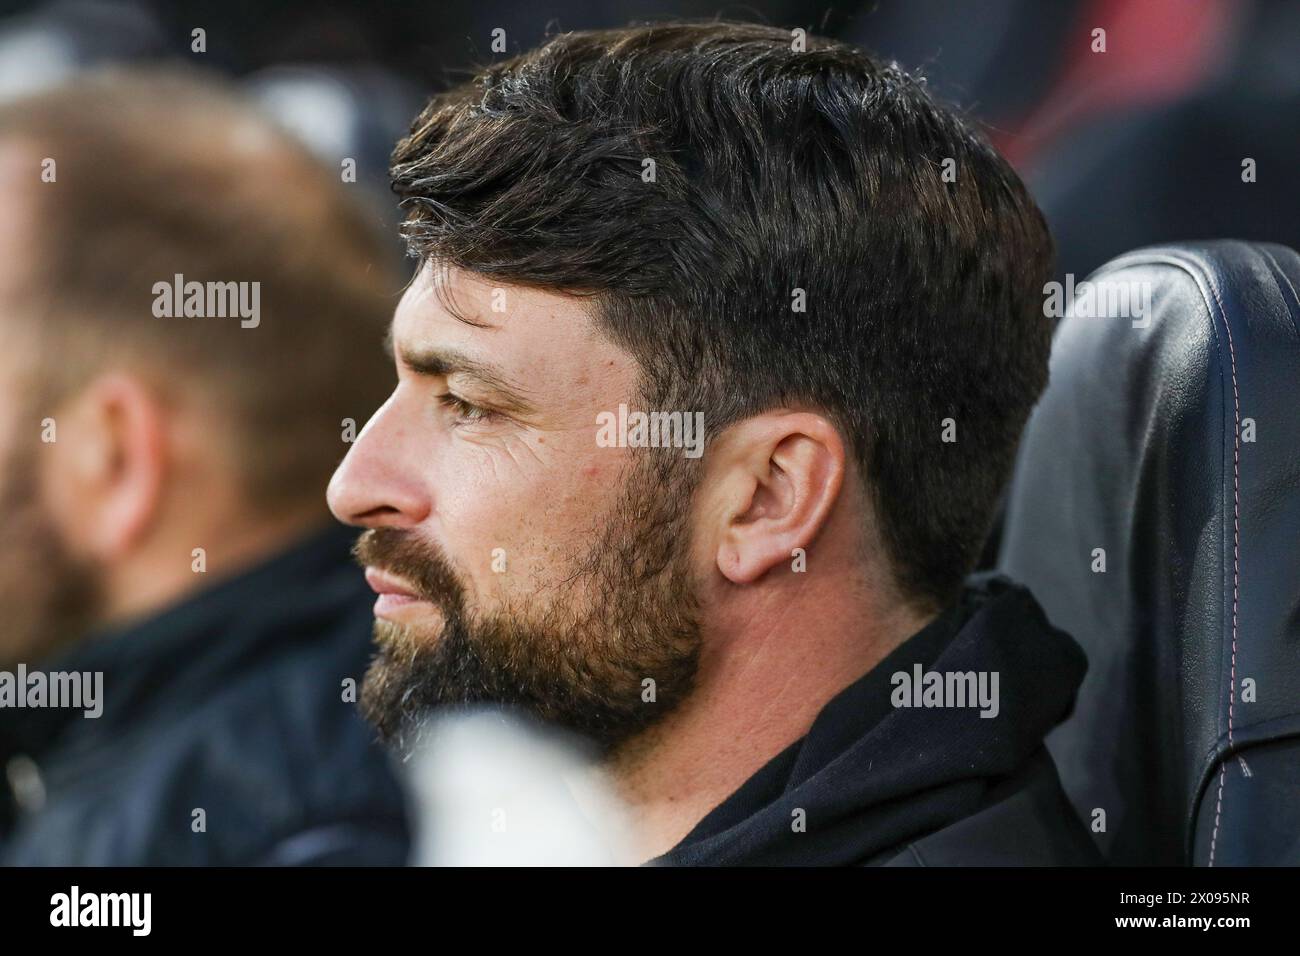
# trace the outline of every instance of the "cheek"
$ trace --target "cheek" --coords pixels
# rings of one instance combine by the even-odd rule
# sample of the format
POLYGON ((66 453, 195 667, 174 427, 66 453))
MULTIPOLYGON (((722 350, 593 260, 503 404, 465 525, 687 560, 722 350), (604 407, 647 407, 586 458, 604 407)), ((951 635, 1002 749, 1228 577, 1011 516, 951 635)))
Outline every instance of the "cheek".
POLYGON ((32 445, 39 444, 42 437, 42 419, 52 413, 36 406, 29 389, 25 389, 18 373, 10 368, 7 356, 0 365, 0 461, 7 461, 22 441, 32 445))
MULTIPOLYGON (((20 439, 17 421, 12 417, 0 410, 0 462, 6 463, 15 459, 20 439)), ((15 405, 6 404, 2 407, 6 411, 15 405)))
POLYGON ((605 515, 621 489, 622 475, 618 462, 575 462, 575 455, 556 455, 553 460, 538 458, 519 468, 513 461, 463 461, 460 468, 443 473, 439 523, 444 546, 477 594, 515 595, 532 592, 567 576, 574 554, 585 554, 602 527, 605 515))

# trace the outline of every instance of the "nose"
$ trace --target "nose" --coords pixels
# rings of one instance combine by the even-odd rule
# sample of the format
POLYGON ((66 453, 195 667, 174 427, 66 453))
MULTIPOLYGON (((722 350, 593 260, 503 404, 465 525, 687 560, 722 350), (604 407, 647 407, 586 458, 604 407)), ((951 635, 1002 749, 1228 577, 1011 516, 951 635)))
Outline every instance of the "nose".
POLYGON ((327 490, 327 501, 332 514, 343 523, 367 528, 415 526, 424 521, 431 509, 431 499, 418 463, 422 460, 427 463, 429 456, 417 454, 418 436, 402 420, 402 411, 396 391, 363 428, 332 477, 327 490))

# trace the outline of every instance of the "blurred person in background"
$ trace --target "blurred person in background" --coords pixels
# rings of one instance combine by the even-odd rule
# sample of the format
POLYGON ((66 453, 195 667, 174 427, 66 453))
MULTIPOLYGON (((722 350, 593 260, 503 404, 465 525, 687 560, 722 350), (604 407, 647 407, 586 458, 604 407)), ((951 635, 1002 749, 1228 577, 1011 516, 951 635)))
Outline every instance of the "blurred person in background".
POLYGON ((352 704, 369 652, 370 594, 349 556, 352 538, 330 522, 321 494, 356 421, 365 421, 392 381, 375 339, 401 282, 387 244, 336 173, 322 167, 292 138, 212 80, 176 71, 107 71, 0 105, 0 442, 0 497, 5 542, 0 557, 0 665, 10 676, 10 696, 0 714, 0 864, 401 864, 409 846, 404 802, 387 760, 352 704), (92 708, 53 707, 33 693, 33 674, 93 675, 102 688, 92 708))
POLYGON ((632 835, 627 861, 678 864, 1092 864, 1100 858, 1062 789, 1042 737, 1069 713, 1086 661, 1026 590, 1000 577, 968 581, 1028 414, 1045 384, 1051 325, 1040 304, 1053 250, 1044 219, 1009 165, 915 79, 844 44, 773 27, 721 21, 562 34, 432 101, 394 152, 393 183, 406 208, 405 236, 424 266, 398 306, 390 332, 399 384, 353 445, 330 484, 329 503, 339 519, 367 529, 356 549, 374 589, 378 656, 365 678, 362 709, 399 751, 419 748, 427 714, 483 704, 513 707, 595 741, 602 781, 624 802, 632 835), (934 676, 978 679, 980 700, 933 693, 934 676), (677 417, 653 438, 631 416, 677 417))

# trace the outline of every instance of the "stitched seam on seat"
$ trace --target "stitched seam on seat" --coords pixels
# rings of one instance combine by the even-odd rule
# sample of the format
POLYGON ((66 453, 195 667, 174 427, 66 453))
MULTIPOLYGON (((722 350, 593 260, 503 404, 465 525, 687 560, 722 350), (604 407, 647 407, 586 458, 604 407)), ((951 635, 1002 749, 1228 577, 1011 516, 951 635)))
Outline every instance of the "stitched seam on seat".
MULTIPOLYGON (((1217 835, 1219 828, 1221 806, 1226 778, 1227 757, 1232 752, 1233 738, 1233 710, 1232 703, 1235 696, 1235 670, 1237 639, 1236 613, 1237 577, 1237 555, 1236 502, 1238 482, 1237 467, 1237 443, 1240 435, 1240 424, 1238 419, 1234 437, 1234 592, 1232 682, 1230 688, 1228 730, 1228 749, 1220 763, 1220 777, 1208 866, 1212 867, 1214 863, 1217 835)), ((1269 262, 1275 283, 1281 292, 1280 279, 1291 293, 1292 301, 1296 303, 1297 309, 1293 316, 1300 313, 1300 297, 1291 281, 1272 254, 1267 249, 1258 249, 1259 253, 1269 262)), ((1237 391, 1235 371, 1235 356, 1232 352, 1231 334, 1217 291, 1211 281, 1210 286, 1224 319, 1224 325, 1228 332, 1228 337, 1233 374, 1234 398, 1234 413, 1237 413, 1237 391)))
MULTIPOLYGON (((1234 346, 1230 327, 1213 277, 1207 275, 1207 283, 1214 298, 1228 340, 1233 399, 1234 428, 1233 433, 1233 574, 1232 597, 1232 636, 1227 728, 1229 751, 1233 745, 1235 703, 1236 661, 1237 656, 1240 565, 1239 559, 1240 531, 1240 405, 1234 346)), ((1220 827, 1227 763, 1225 759, 1221 764, 1219 785, 1216 800, 1215 816, 1208 862, 1208 867, 1213 867, 1217 846, 1217 837, 1220 827)))
MULTIPOLYGON (((1212 276, 1195 260, 1189 261, 1174 251, 1162 252, 1153 249, 1149 252, 1139 252, 1112 262, 1101 272, 1143 263, 1160 262, 1178 267, 1189 274, 1199 287, 1207 287, 1214 300, 1228 340, 1231 378, 1233 390, 1234 440, 1233 453, 1233 579, 1230 680, 1229 688, 1228 745, 1224 755, 1231 753, 1233 744, 1236 660, 1238 639, 1238 614, 1240 571, 1239 555, 1240 537, 1240 402, 1236 371, 1235 350, 1228 322, 1216 284, 1212 276)), ((1221 818, 1223 791, 1226 778, 1226 759, 1220 761, 1220 778, 1208 865, 1213 866, 1221 818)))

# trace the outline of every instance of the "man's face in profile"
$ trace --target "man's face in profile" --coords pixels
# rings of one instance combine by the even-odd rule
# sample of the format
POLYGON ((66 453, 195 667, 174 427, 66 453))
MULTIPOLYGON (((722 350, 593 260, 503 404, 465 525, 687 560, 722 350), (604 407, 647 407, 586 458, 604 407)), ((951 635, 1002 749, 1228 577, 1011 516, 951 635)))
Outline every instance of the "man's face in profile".
POLYGON ((34 333, 40 324, 31 302, 34 266, 30 252, 38 215, 32 198, 31 152, 0 142, 0 207, 7 211, 0 219, 0 328, 4 329, 6 346, 0 350, 0 511, 4 525, 4 548, 0 552, 0 606, 6 615, 0 638, 0 667, 37 662, 80 635, 94 618, 99 583, 95 570, 71 554, 42 491, 42 453, 57 436, 56 410, 44 395, 49 367, 34 333))
POLYGON ((519 707, 612 747, 662 715, 688 693, 697 662, 699 640, 689 555, 689 481, 681 451, 599 447, 596 415, 637 401, 637 368, 633 358, 598 331, 580 300, 512 286, 503 288, 454 268, 443 273, 425 267, 398 306, 391 332, 399 385, 362 432, 330 484, 329 503, 339 519, 368 527, 356 550, 377 593, 375 636, 380 650, 363 684, 362 710, 387 739, 400 741, 413 720, 439 705, 484 702, 519 707))
MULTIPOLYGON (((96 575, 69 555, 52 516, 40 497, 38 484, 39 460, 33 449, 40 417, 16 416, 6 411, 1 429, 4 445, 0 453, 0 508, 5 516, 5 548, 0 557, 0 605, 5 611, 5 628, 0 644, 0 669, 7 669, 18 663, 36 663, 80 635, 90 624, 96 589, 96 575), (16 435, 15 424, 24 428, 16 435)), ((0 394, 10 390, 0 386, 0 394)))
POLYGON ((94 569, 75 559, 66 546, 55 519, 41 492, 41 459, 43 420, 49 417, 49 409, 43 409, 10 361, 0 361, 0 513, 4 514, 5 546, 0 553, 0 608, 4 608, 4 629, 0 637, 0 670, 21 663, 36 664, 81 635, 93 620, 98 583, 94 569))

